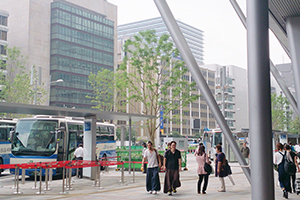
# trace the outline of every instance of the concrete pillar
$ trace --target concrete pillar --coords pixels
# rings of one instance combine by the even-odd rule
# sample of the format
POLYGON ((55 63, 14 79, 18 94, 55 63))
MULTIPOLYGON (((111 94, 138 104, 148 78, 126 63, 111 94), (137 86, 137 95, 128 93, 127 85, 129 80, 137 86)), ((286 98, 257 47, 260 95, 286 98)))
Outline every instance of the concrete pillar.
POLYGON ((249 127, 251 138, 250 136, 251 162, 251 170, 252 200, 269 200, 274 199, 274 180, 273 163, 272 140, 271 104, 270 87, 270 73, 269 50, 269 35, 268 30, 269 26, 268 13, 268 0, 247 0, 247 33, 248 55, 248 76, 249 98, 249 127), (264 152, 261 151, 262 147, 264 152))
MULTIPOLYGON (((83 160, 90 160, 95 161, 96 157, 95 158, 96 152, 96 123, 97 121, 96 116, 91 116, 89 117, 85 117, 84 122, 84 129, 83 146, 84 150, 85 148, 84 156, 83 160)), ((94 167, 92 168, 83 168, 83 176, 88 177, 92 179, 95 179, 96 175, 96 168, 94 167)))

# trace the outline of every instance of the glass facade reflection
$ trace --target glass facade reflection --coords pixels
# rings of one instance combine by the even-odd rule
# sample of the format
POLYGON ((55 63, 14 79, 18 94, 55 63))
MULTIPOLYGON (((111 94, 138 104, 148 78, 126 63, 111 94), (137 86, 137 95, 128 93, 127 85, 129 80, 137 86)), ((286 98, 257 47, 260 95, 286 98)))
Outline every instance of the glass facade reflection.
POLYGON ((86 98, 87 95, 92 96, 93 94, 92 88, 88 81, 88 76, 92 73, 97 73, 100 69, 104 68, 113 70, 114 64, 114 22, 108 19, 103 15, 67 2, 56 1, 51 4, 51 55, 50 66, 51 82, 62 78, 64 83, 54 84, 51 85, 50 96, 50 106, 61 106, 81 108, 91 108, 92 104, 90 99, 86 98))

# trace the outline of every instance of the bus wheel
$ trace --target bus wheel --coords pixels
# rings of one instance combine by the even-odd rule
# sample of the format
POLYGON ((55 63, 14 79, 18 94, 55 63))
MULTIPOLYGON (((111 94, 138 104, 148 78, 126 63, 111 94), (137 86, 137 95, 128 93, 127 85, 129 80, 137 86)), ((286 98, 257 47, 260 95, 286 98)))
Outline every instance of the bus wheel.
MULTIPOLYGON (((108 155, 104 154, 102 159, 100 160, 104 161, 107 161, 107 156, 108 155)), ((101 166, 101 170, 105 170, 107 167, 108 166, 101 166)))

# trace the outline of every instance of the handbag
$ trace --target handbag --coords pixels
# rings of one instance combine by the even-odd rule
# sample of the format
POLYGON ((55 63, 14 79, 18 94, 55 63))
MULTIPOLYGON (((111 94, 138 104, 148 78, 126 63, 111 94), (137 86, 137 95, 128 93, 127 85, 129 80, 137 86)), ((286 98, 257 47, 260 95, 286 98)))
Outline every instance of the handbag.
MULTIPOLYGON (((204 167, 205 173, 206 171, 209 176, 212 172, 212 168, 211 165, 205 162, 204 167)), ((205 156, 206 158, 206 153, 205 156)))
POLYGON ((212 172, 212 168, 211 165, 205 162, 204 167, 205 173, 206 171, 209 176, 212 172))

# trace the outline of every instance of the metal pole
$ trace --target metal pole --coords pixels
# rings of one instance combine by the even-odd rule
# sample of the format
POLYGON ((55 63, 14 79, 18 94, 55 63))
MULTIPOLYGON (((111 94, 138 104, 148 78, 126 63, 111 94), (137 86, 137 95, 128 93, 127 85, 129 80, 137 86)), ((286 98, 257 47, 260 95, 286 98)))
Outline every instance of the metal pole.
POLYGON ((250 124, 249 129, 251 132, 250 142, 251 152, 251 172, 256 175, 251 177, 252 200, 269 200, 274 199, 274 180, 273 163, 272 140, 271 104, 270 89, 269 40, 269 34, 268 29, 269 25, 268 14, 268 0, 247 0, 247 33, 248 55, 249 104, 249 119, 250 124), (261 147, 264 147, 264 154, 261 153, 261 147))
POLYGON ((35 166, 35 170, 34 174, 35 172, 34 179, 34 187, 32 187, 32 190, 36 190, 37 188, 37 184, 36 186, 37 180, 37 166, 35 166))
POLYGON ((131 174, 131 124, 132 120, 131 122, 131 117, 129 117, 129 167, 128 171, 129 169, 129 174, 131 174))
POLYGON ((52 182, 52 177, 53 179, 52 175, 53 177, 53 169, 51 168, 47 169, 49 170, 49 182, 52 182))
POLYGON ((135 181, 135 163, 131 163, 133 164, 133 178, 132 183, 136 183, 138 181, 135 181))
MULTIPOLYGON (((275 67, 273 63, 270 58, 270 70, 273 76, 277 82, 280 87, 287 98, 289 102, 293 108, 294 112, 296 112, 297 116, 300 116, 299 113, 297 103, 294 97, 291 93, 278 71, 275 67)), ((241 9, 236 1, 237 0, 230 0, 231 3, 241 21, 245 28, 247 29, 246 17, 245 16, 241 9)))
POLYGON ((62 184, 62 192, 58 193, 61 194, 67 194, 69 193, 65 191, 65 167, 63 167, 63 171, 62 184))
MULTIPOLYGON (((299 26, 300 21, 300 17, 299 16, 297 17, 288 18, 287 21, 286 25, 287 33, 289 41, 291 56, 292 62, 292 66, 294 78, 295 87, 297 100, 299 103, 300 99, 300 57, 299 59, 300 53, 300 47, 299 49, 300 41, 300 24, 299 26)), ((298 108, 299 113, 300 113, 300 109, 298 108)))
POLYGON ((14 186, 10 188, 12 189, 16 189, 17 175, 17 166, 15 166, 15 177, 14 186))
POLYGON ((21 184, 25 184, 25 169, 22 169, 22 179, 21 184))
POLYGON ((18 172, 15 172, 17 176, 15 177, 17 177, 17 181, 16 190, 13 194, 20 194, 24 193, 18 190, 21 189, 19 187, 19 167, 16 167, 17 171, 18 172))
POLYGON ((39 191, 35 193, 38 194, 44 194, 46 193, 42 191, 42 167, 40 167, 40 178, 39 191))
MULTIPOLYGON (((198 87, 205 98, 207 103, 215 117, 223 132, 234 153, 237 157, 238 162, 242 165, 247 165, 246 161, 242 155, 238 146, 219 108, 206 82, 206 81, 202 75, 198 65, 188 45, 171 12, 165 0, 154 0, 158 9, 159 10, 164 21, 172 37, 191 74, 193 74, 193 77, 198 87)), ((246 168, 243 168, 243 171, 250 183, 251 177, 250 169, 246 168)))

